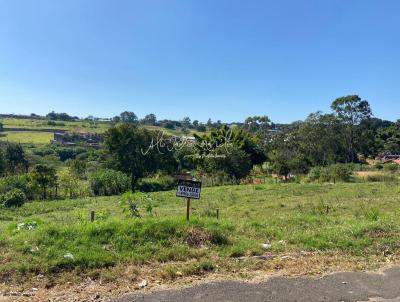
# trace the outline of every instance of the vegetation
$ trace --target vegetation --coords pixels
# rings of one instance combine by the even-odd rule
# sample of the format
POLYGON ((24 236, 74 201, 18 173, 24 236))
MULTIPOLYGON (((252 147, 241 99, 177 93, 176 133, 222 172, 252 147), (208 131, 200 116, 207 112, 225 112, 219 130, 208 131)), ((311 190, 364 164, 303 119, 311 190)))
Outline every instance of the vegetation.
MULTIPOLYGON (((216 187, 203 189, 202 199, 193 206, 192 220, 188 223, 184 220, 184 203, 176 198, 174 190, 150 194, 151 201, 142 195, 127 196, 132 203, 125 202, 124 206, 135 204, 135 215, 129 215, 120 208, 120 197, 106 197, 94 199, 38 202, 26 203, 18 208, 4 208, 1 213, 0 228, 0 240, 3 252, 0 257, 3 264, 0 270, 3 275, 9 272, 30 272, 46 274, 72 270, 76 268, 85 271, 97 268, 114 266, 120 263, 138 263, 176 261, 187 264, 188 274, 191 259, 197 259, 199 263, 208 262, 213 267, 219 266, 223 270, 239 269, 234 260, 238 257, 249 257, 266 253, 261 244, 269 241, 271 245, 267 252, 278 256, 288 253, 303 251, 339 252, 350 257, 361 256, 370 259, 375 256, 383 255, 383 251, 398 253, 397 241, 400 230, 398 215, 400 202, 398 187, 379 183, 339 183, 335 185, 315 184, 265 184, 216 187), (91 224, 89 217, 90 210, 95 210, 100 216, 91 224), (30 229, 16 228, 20 223, 36 225, 30 229), (215 219, 216 208, 220 208, 220 220, 215 219)), ((247 261, 242 266, 251 268, 255 265, 254 261, 247 261)))
POLYGON ((400 254, 397 242, 400 228, 397 217, 399 210, 399 166, 396 160, 388 161, 387 153, 400 153, 400 123, 374 119, 368 102, 355 95, 337 98, 332 104, 330 113, 314 112, 304 120, 289 124, 275 124, 266 116, 251 116, 242 123, 225 124, 220 121, 204 123, 185 117, 181 120, 160 120, 152 113, 140 119, 134 112, 126 111, 110 120, 90 116, 82 120, 64 113, 52 112, 45 116, 3 116, 5 135, 0 144, 0 276, 4 279, 11 274, 41 274, 52 277, 66 273, 81 274, 128 264, 152 265, 164 278, 176 278, 181 275, 202 274, 216 269, 228 272, 244 269, 259 269, 280 261, 282 254, 315 253, 328 254, 337 253, 347 259, 363 258, 365 263, 388 254, 400 254), (202 199, 193 203, 190 223, 184 220, 184 204, 174 196, 176 175, 198 178, 203 184, 202 199), (77 142, 49 144, 52 131, 68 131, 80 138, 77 142), (93 143, 93 133, 101 133, 101 139, 93 143), (30 139, 12 140, 13 133, 30 139), (91 222, 88 215, 95 211, 95 221, 91 222), (273 260, 260 263, 265 258, 273 260), (83 131, 91 134, 76 134, 83 131))

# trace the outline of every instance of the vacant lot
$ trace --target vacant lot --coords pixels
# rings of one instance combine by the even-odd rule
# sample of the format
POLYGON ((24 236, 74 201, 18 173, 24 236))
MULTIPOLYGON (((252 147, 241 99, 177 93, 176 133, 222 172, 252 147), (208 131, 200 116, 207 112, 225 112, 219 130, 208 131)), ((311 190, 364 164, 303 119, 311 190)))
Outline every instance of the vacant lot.
MULTIPOLYGON (((192 218, 189 224, 184 219, 185 201, 176 197, 173 191, 152 194, 152 212, 147 204, 138 203, 141 218, 128 218, 119 206, 119 197, 110 197, 29 203, 18 209, 12 210, 2 209, 0 216, 0 268, 3 279, 40 274, 46 276, 63 273, 86 274, 94 270, 110 268, 125 264, 159 266, 158 274, 163 278, 172 279, 184 275, 201 274, 215 270, 229 272, 267 268, 281 269, 285 267, 283 259, 292 259, 291 266, 297 261, 291 257, 279 258, 283 255, 317 255, 326 262, 325 270, 331 270, 330 265, 353 269, 374 266, 396 254, 400 248, 400 204, 399 187, 393 183, 355 183, 351 184, 271 184, 230 186, 205 188, 201 200, 193 202, 192 218), (89 222, 90 210, 95 210, 97 219, 94 223, 89 222), (216 208, 220 208, 220 220, 216 219, 216 208)), ((297 269, 310 273, 315 273, 303 259, 297 263, 297 269)))

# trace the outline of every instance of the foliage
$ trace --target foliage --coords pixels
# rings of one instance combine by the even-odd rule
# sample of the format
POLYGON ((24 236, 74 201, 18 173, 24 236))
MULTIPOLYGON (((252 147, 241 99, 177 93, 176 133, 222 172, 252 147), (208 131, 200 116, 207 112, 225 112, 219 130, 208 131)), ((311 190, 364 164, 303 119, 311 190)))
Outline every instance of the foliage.
POLYGON ((332 103, 331 107, 336 113, 339 119, 343 122, 346 127, 346 132, 347 140, 346 140, 348 151, 348 159, 350 162, 354 162, 356 158, 356 131, 355 126, 360 124, 363 120, 369 119, 372 114, 371 109, 369 104, 366 100, 362 100, 358 95, 350 95, 345 97, 341 97, 337 99, 332 103))
POLYGON ((59 186, 62 194, 66 197, 71 198, 83 197, 88 196, 90 191, 88 182, 80 179, 69 169, 64 169, 58 173, 59 186))
POLYGON ((177 165, 176 161, 173 156, 172 152, 169 151, 170 146, 168 144, 158 145, 154 147, 155 141, 162 134, 157 132, 152 132, 146 129, 130 124, 122 124, 108 130, 105 137, 105 145, 107 153, 109 156, 109 163, 111 167, 131 175, 131 188, 134 190, 138 179, 160 170, 171 172, 175 170, 177 165))
POLYGON ((31 186, 29 177, 26 173, 21 175, 14 175, 1 178, 0 179, 0 194, 4 194, 10 191, 17 189, 23 192, 27 198, 27 199, 31 200, 34 199, 34 195, 33 190, 31 186))
MULTIPOLYGON (((103 197, 81 200, 30 202, 16 209, 3 208, 1 217, 9 220, 0 220, 0 241, 4 250, 12 255, 0 268, 1 273, 7 275, 19 273, 41 274, 51 278, 62 272, 83 271, 97 273, 99 268, 148 263, 158 269, 170 265, 182 265, 182 272, 189 274, 211 269, 210 260, 222 271, 247 271, 255 268, 252 256, 263 254, 261 244, 269 240, 271 244, 270 251, 277 259, 289 253, 311 252, 329 258, 331 254, 339 255, 332 265, 341 265, 343 259, 358 266, 363 258, 363 267, 376 264, 376 255, 382 255, 384 249, 394 253, 399 253, 398 234, 400 223, 398 219, 399 203, 398 187, 383 185, 379 183, 338 183, 334 186, 325 184, 281 184, 268 183, 257 185, 258 189, 253 185, 226 186, 203 189, 201 202, 194 203, 191 219, 188 223, 184 218, 185 207, 183 202, 178 202, 173 191, 152 193, 153 216, 147 215, 145 207, 139 206, 141 219, 132 219, 120 211, 119 205, 120 197, 103 197), (88 218, 91 209, 100 210, 108 209, 112 215, 89 224, 88 218), (42 221, 32 230, 23 229, 17 232, 16 227, 19 222, 36 221, 39 216, 42 221), (207 210, 214 212, 216 208, 221 209, 219 221, 210 215, 206 216, 207 210), (236 257, 248 257, 249 261, 237 261, 236 257), (204 269, 192 268, 191 263, 201 265, 204 269), (68 252, 73 258, 63 258, 68 252)), ((278 265, 286 265, 283 260, 278 265)))
POLYGON ((52 120, 70 121, 78 120, 79 118, 75 116, 70 116, 66 113, 56 113, 53 111, 49 113, 46 116, 47 119, 52 120))
POLYGON ((46 165, 44 165, 38 164, 40 165, 36 165, 30 173, 30 176, 33 184, 39 188, 42 192, 42 199, 46 199, 47 197, 47 189, 56 185, 57 179, 56 170, 53 168, 46 165))
POLYGON ((4 157, 6 168, 6 172, 9 174, 21 173, 22 172, 27 172, 28 168, 28 162, 25 156, 25 153, 23 149, 22 145, 19 144, 7 143, 5 147, 4 153, 4 157))
POLYGON ((125 123, 130 123, 134 124, 138 122, 138 118, 135 113, 127 111, 125 111, 120 114, 120 122, 125 123))
POLYGON ((230 129, 226 126, 223 126, 218 129, 212 131, 208 134, 200 136, 195 134, 196 141, 195 150, 197 161, 203 171, 209 173, 224 172, 238 180, 248 175, 253 165, 262 164, 266 158, 264 151, 260 145, 260 140, 253 135, 241 129, 230 129))
POLYGON ((163 176, 165 175, 161 176, 148 178, 143 178, 138 181, 137 185, 137 189, 142 192, 151 192, 162 191, 171 190, 175 185, 175 181, 173 177, 169 176, 163 176))
POLYGON ((335 164, 325 167, 313 167, 310 171, 308 175, 308 179, 315 181, 317 180, 323 182, 333 181, 337 181, 350 182, 353 171, 352 166, 347 164, 335 164))
POLYGON ((19 189, 13 189, 4 194, 0 195, 0 203, 4 205, 6 207, 19 207, 23 205, 26 201, 27 199, 25 194, 19 189))
POLYGON ((122 172, 109 169, 103 169, 105 170, 100 170, 90 174, 89 179, 90 187, 94 195, 104 195, 108 196, 111 195, 115 195, 123 193, 129 190, 130 186, 130 180, 128 176, 122 172))

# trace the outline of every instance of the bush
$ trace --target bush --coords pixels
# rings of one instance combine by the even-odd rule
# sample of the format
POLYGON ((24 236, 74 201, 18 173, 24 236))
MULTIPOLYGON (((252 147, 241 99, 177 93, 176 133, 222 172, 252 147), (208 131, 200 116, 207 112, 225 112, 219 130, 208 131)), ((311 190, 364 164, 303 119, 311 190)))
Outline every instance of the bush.
POLYGON ((47 122, 47 125, 52 126, 65 126, 65 123, 60 122, 56 122, 51 120, 47 122))
POLYGON ((313 181, 318 180, 322 182, 337 181, 350 182, 353 169, 352 171, 353 166, 345 164, 335 164, 330 166, 324 167, 313 167, 308 174, 308 178, 313 181))
POLYGON ((57 147, 55 150, 61 161, 65 161, 69 159, 75 159, 78 155, 83 153, 87 151, 85 148, 81 147, 69 148, 71 147, 57 147))
POLYGON ((399 167, 397 164, 389 163, 388 164, 384 164, 383 166, 383 170, 387 172, 394 173, 398 171, 399 167))
POLYGON ((25 194, 19 189, 14 189, 2 195, 1 194, 0 199, 1 203, 6 207, 19 207, 23 205, 26 201, 27 199, 25 194))
POLYGON ((137 184, 137 189, 140 191, 144 192, 148 192, 165 191, 174 188, 175 182, 173 178, 169 176, 160 176, 162 177, 154 178, 144 178, 139 180, 137 184))
POLYGON ((29 177, 26 173, 22 175, 17 175, 0 178, 0 194, 4 194, 15 189, 18 189, 23 192, 28 200, 30 200, 34 199, 34 194, 31 185, 29 181, 29 177))
POLYGON ((351 177, 353 171, 351 166, 344 164, 336 164, 329 167, 331 171, 330 173, 333 178, 333 179, 341 181, 348 182, 350 181, 351 177))
POLYGON ((369 182, 396 182, 397 180, 397 178, 393 175, 379 174, 381 175, 368 175, 366 179, 369 182))
POLYGON ((114 195, 118 195, 127 191, 130 189, 130 177, 123 173, 122 172, 109 169, 100 170, 89 175, 90 187, 94 195, 107 195, 105 196, 114 195))
POLYGON ((320 180, 321 174, 321 172, 322 168, 317 166, 318 167, 315 167, 311 168, 308 174, 308 178, 313 181, 320 180))

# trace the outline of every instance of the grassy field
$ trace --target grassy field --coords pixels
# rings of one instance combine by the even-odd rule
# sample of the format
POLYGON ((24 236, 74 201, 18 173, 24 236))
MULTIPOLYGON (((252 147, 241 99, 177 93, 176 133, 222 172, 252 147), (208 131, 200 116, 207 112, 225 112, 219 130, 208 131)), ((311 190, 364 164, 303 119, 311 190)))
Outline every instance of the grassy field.
MULTIPOLYGON (((95 123, 95 124, 87 122, 82 121, 72 122, 56 121, 56 125, 48 125, 48 120, 28 119, 6 118, 0 120, 6 128, 22 129, 43 130, 52 130, 55 132, 61 130, 61 131, 76 132, 105 133, 104 132, 111 127, 111 124, 106 122, 95 123)), ((143 126, 150 130, 160 130, 164 132, 169 135, 174 135, 181 136, 183 132, 179 129, 167 129, 155 126, 143 126)), ((190 129, 190 136, 194 133, 200 133, 190 129)), ((44 132, 38 132, 41 133, 46 133, 44 132)))
POLYGON ((98 269, 110 268, 125 264, 160 266, 160 274, 165 278, 176 278, 183 275, 199 274, 216 270, 230 272, 242 269, 260 269, 271 266, 278 269, 287 255, 303 253, 316 253, 322 257, 327 256, 327 267, 334 265, 332 255, 342 255, 340 265, 353 261, 353 266, 362 269, 369 265, 376 265, 375 261, 387 261, 386 255, 397 255, 400 249, 400 189, 396 183, 340 183, 336 184, 262 184, 204 188, 201 201, 193 201, 191 221, 185 222, 185 200, 175 197, 174 191, 152 193, 152 214, 145 210, 145 205, 138 203, 142 218, 128 218, 119 206, 119 197, 110 197, 29 203, 18 209, 0 209, 0 272, 3 278, 11 273, 20 274, 28 273, 49 275, 72 271, 89 272, 98 269), (89 222, 90 210, 95 210, 97 219, 94 223, 89 222), (268 255, 268 261, 259 261, 260 255, 268 255), (364 259, 360 266, 351 259, 364 259), (220 209, 220 220, 216 218, 216 208, 220 209), (18 223, 26 223, 25 227, 18 228, 18 223), (27 227, 30 223, 35 225, 30 231, 27 227))
POLYGON ((45 132, 39 132, 27 131, 19 132, 12 131, 8 132, 3 132, 4 136, 0 136, 0 140, 7 141, 15 143, 28 144, 49 144, 51 139, 53 139, 53 133, 45 132))
POLYGON ((55 123, 59 124, 54 126, 48 125, 48 120, 30 119, 5 118, 1 120, 5 128, 10 128, 33 129, 37 130, 46 129, 51 129, 55 131, 60 130, 75 132, 91 132, 102 133, 106 131, 110 127, 110 123, 100 123, 92 124, 88 122, 70 122, 58 121, 55 123))

